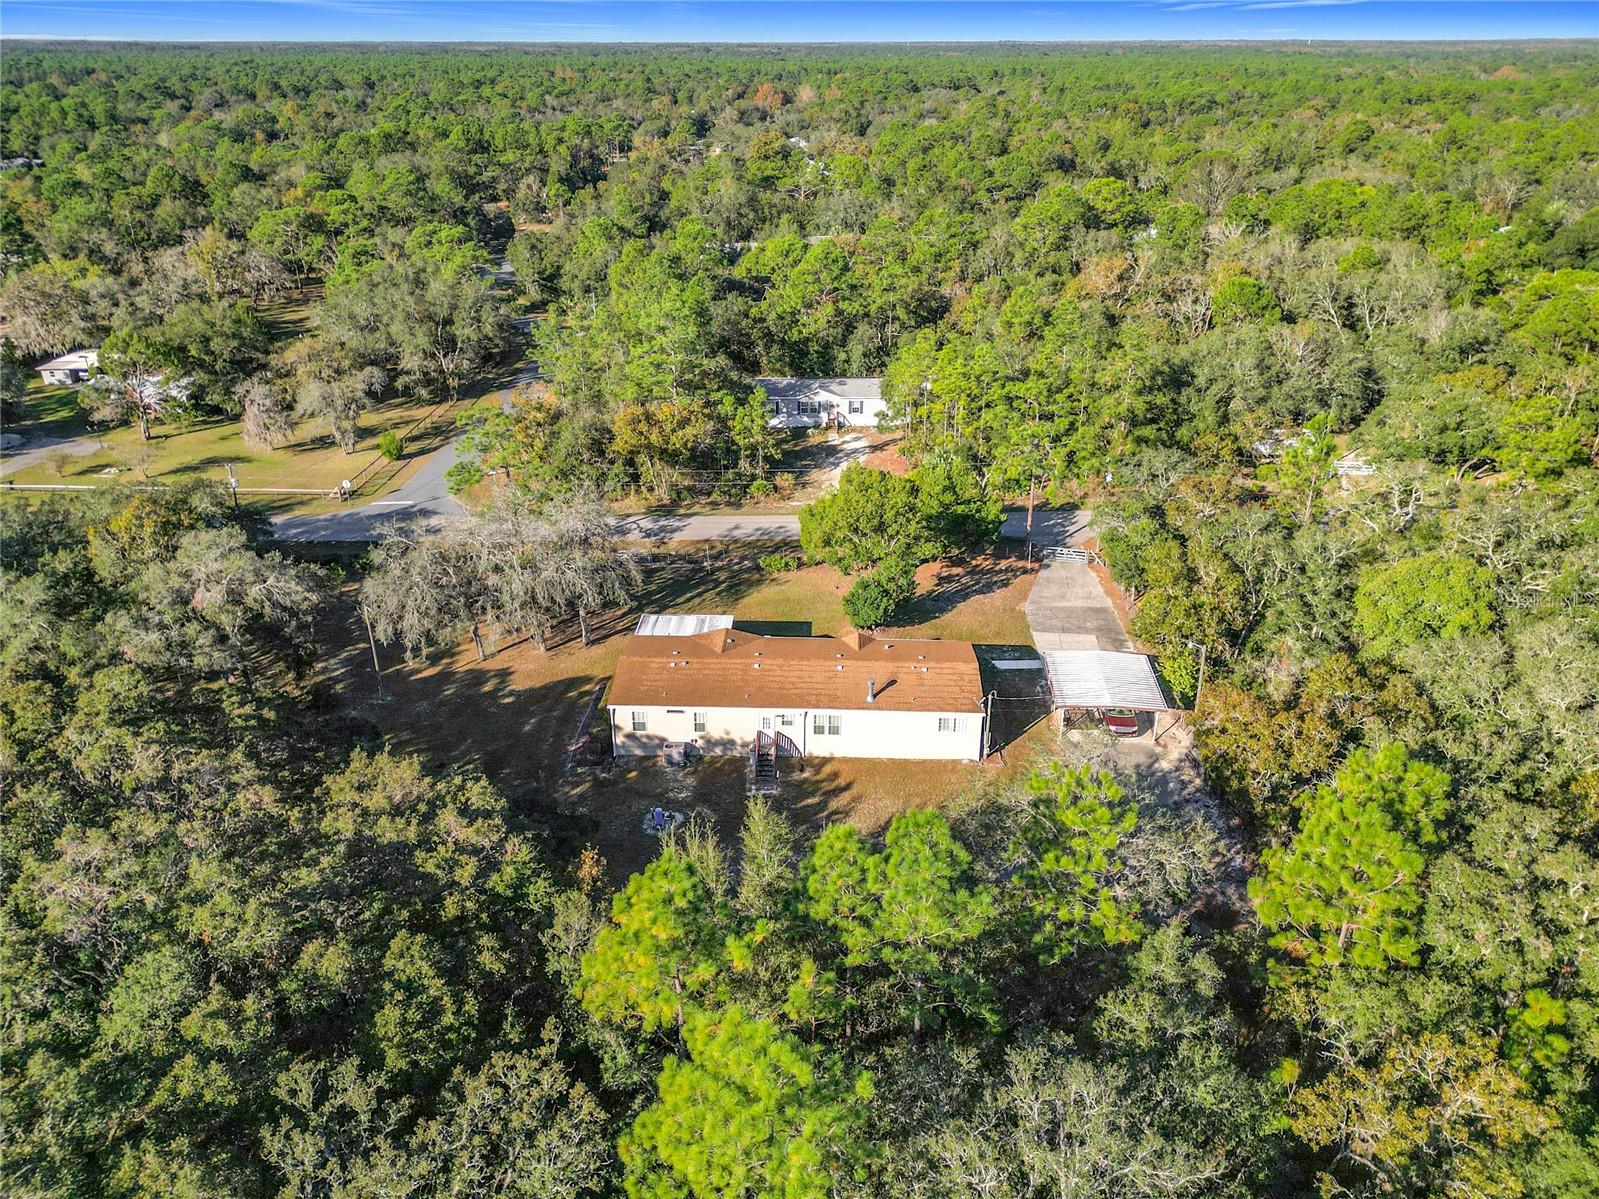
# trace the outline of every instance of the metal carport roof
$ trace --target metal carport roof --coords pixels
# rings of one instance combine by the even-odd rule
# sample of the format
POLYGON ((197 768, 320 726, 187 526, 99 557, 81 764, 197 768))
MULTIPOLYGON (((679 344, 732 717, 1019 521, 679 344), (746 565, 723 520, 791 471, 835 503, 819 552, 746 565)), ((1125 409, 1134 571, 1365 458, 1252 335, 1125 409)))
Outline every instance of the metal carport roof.
POLYGON ((686 637, 713 630, 731 629, 734 619, 732 615, 704 614, 645 614, 640 616, 634 633, 639 636, 661 636, 686 637))
POLYGON ((1152 712, 1178 710, 1168 701, 1155 671, 1153 658, 1143 654, 1086 649, 1082 650, 1047 650, 1042 653, 1055 708, 1096 709, 1119 708, 1152 712))

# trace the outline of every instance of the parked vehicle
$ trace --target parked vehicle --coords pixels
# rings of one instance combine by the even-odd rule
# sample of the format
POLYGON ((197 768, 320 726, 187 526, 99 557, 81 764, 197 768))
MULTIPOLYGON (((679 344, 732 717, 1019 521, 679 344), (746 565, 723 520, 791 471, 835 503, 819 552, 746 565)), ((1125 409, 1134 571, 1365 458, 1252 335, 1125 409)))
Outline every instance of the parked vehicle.
POLYGON ((1108 731, 1117 736, 1128 737, 1139 736, 1141 729, 1137 713, 1127 709, 1108 709, 1103 712, 1103 724, 1108 731))

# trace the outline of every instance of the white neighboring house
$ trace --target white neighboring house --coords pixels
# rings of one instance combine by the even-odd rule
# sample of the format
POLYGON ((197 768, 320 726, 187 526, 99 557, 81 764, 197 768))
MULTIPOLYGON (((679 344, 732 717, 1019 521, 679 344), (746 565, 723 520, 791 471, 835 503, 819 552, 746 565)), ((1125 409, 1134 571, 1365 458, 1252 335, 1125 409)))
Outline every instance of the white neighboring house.
POLYGON ((59 356, 39 365, 36 369, 46 384, 58 386, 84 384, 98 364, 98 349, 78 349, 59 356))
POLYGON ((834 423, 846 427, 878 427, 885 406, 881 393, 881 377, 856 377, 852 378, 757 378, 754 385, 765 389, 768 398, 769 426, 776 428, 818 427, 834 423))
POLYGON ((712 628, 686 636, 634 635, 622 652, 606 699, 616 756, 661 755, 670 743, 691 743, 709 757, 746 754, 760 732, 774 739, 780 753, 805 756, 980 761, 985 754, 986 717, 981 676, 973 645, 965 642, 874 637, 853 631, 841 637, 769 637, 730 628, 712 628))

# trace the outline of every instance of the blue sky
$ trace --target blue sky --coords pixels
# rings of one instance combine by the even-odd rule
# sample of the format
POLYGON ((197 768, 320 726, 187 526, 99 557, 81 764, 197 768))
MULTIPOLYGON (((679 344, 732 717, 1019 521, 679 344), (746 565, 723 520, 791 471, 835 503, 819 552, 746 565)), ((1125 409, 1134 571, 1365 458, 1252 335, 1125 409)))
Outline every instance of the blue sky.
POLYGON ((35 0, 0 0, 0 35, 169 40, 593 41, 819 41, 1254 39, 1428 39, 1599 36, 1599 3, 1594 0, 1067 0, 724 0, 478 0, 445 4, 398 0, 35 0))

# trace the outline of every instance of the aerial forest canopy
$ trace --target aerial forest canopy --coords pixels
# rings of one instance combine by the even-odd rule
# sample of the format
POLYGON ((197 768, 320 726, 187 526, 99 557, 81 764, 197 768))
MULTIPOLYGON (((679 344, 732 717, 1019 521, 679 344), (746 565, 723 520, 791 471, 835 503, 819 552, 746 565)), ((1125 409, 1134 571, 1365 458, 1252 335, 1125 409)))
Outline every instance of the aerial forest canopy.
POLYGON ((115 491, 0 510, 0 764, 4 777, 0 1178, 13 1196, 992 1196, 996 1197, 1585 1196, 1599 1192, 1599 65, 1591 43, 1337 48, 539 49, 135 48, 8 43, 0 70, 0 159, 0 228, 6 419, 28 402, 20 366, 78 346, 101 346, 108 419, 242 418, 247 440, 278 445, 305 421, 348 450, 363 410, 401 395, 451 399, 517 338, 521 308, 545 383, 468 414, 460 479, 491 469, 537 505, 642 486, 665 497, 703 471, 764 482, 777 451, 757 378, 879 374, 909 473, 852 472, 804 521, 805 550, 898 595, 917 562, 993 536, 1002 503, 1091 498, 1103 557, 1191 724, 1220 818, 1208 822, 1071 762, 878 829, 802 831, 757 802, 733 846, 691 824, 612 896, 594 860, 558 860, 543 829, 470 768, 431 771, 338 707, 319 638, 338 573, 266 552, 219 487, 115 491), (310 304, 293 336, 266 319, 287 293, 310 304), (515 305, 484 277, 503 257, 514 271, 515 305))

